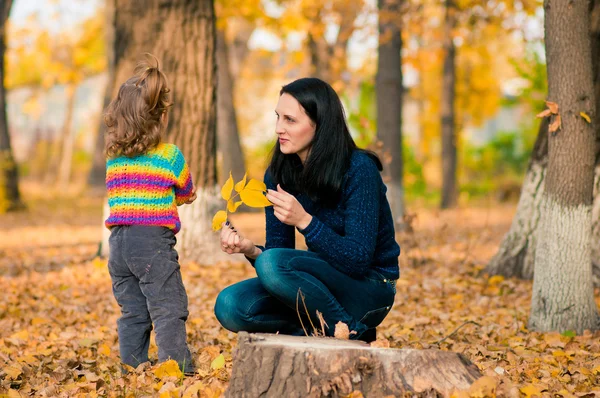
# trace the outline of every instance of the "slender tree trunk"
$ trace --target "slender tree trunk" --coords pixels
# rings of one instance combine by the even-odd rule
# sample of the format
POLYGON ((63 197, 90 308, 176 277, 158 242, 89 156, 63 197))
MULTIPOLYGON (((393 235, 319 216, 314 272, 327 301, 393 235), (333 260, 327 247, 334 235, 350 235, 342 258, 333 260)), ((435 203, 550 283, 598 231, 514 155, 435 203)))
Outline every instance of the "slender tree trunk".
POLYGON ((174 0, 167 2, 156 0, 135 1, 131 0, 117 0, 115 20, 115 60, 116 82, 115 89, 131 75, 135 64, 144 52, 153 53, 161 62, 161 68, 166 73, 172 92, 174 105, 171 110, 168 139, 181 149, 190 167, 198 198, 193 204, 179 207, 179 212, 182 223, 182 230, 178 236, 178 249, 187 261, 195 261, 207 264, 222 258, 217 236, 212 232, 211 221, 215 212, 225 206, 218 193, 216 166, 216 97, 215 20, 213 0, 174 0))
POLYGON ((456 7, 453 0, 446 0, 445 29, 443 41, 444 55, 443 76, 441 102, 441 124, 442 146, 442 188, 441 209, 451 208, 455 206, 457 202, 457 156, 455 122, 455 94, 456 72, 455 60, 456 56, 456 49, 453 40, 453 33, 456 23, 456 7))
MULTIPOLYGON (((105 192, 106 164, 106 158, 104 153, 105 145, 105 137, 106 127, 103 115, 101 115, 98 125, 92 162, 92 167, 88 176, 87 185, 95 191, 105 192)), ((115 63, 113 51, 107 51, 107 69, 108 79, 105 91, 102 112, 106 109, 112 99, 115 82, 115 63)), ((115 7, 114 0, 107 0, 105 3, 105 29, 106 43, 113 43, 115 39, 114 30, 115 7)))
MULTIPOLYGON (((557 331, 574 330, 580 333, 587 329, 598 329, 598 313, 593 294, 591 258, 591 218, 595 155, 596 102, 594 96, 591 51, 589 32, 588 3, 565 0, 545 0, 545 41, 549 88, 549 101, 556 102, 563 127, 548 136, 548 166, 545 190, 542 195, 541 220, 537 241, 534 278, 529 328, 540 331, 557 331), (581 111, 591 116, 593 124, 588 124, 580 115, 581 111)), ((552 122, 556 123, 559 116, 552 116, 552 122)))
POLYGON ((6 91, 4 86, 5 62, 6 40, 6 22, 9 16, 12 4, 12 0, 4 0, 0 2, 0 24, 1 22, 0 31, 1 36, 0 41, 0 84, 0 124, 0 212, 15 210, 19 209, 23 207, 19 190, 18 181, 18 172, 16 163, 14 159, 8 127, 6 111, 6 91))
POLYGON ((220 29, 217 32, 217 39, 216 52, 218 73, 217 104, 217 127, 218 147, 221 157, 221 164, 219 176, 219 182, 224 183, 231 172, 236 181, 243 178, 245 171, 245 165, 244 156, 240 140, 234 100, 235 84, 232 72, 230 67, 228 47, 225 36, 225 32, 220 29))
POLYGON ((74 84, 68 84, 65 89, 66 93, 66 113, 61 140, 62 144, 59 167, 58 178, 58 185, 63 190, 67 188, 71 179, 72 164, 73 158, 73 150, 75 138, 75 132, 72 127, 73 117, 75 106, 76 90, 77 86, 74 84))
POLYGON ((379 34, 380 38, 377 76, 376 80, 377 100, 377 133, 384 145, 385 149, 390 151, 391 161, 386 167, 388 194, 397 231, 403 226, 404 206, 403 171, 402 142, 402 102, 403 92, 401 58, 401 49, 402 45, 400 23, 401 16, 400 11, 400 0, 378 0, 378 6, 380 11, 379 22, 379 34))

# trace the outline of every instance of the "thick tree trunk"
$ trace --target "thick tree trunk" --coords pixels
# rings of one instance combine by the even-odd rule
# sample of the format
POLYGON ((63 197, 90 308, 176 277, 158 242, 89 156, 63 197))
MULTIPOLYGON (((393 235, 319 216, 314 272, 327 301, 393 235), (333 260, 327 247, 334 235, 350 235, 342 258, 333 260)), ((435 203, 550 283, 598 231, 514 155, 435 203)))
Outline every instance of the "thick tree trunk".
POLYGON ((441 125, 442 147, 442 186, 441 209, 453 208, 457 202, 457 157, 455 123, 455 94, 456 72, 455 60, 456 56, 456 50, 453 39, 453 33, 456 23, 456 7, 453 0, 446 0, 445 27, 443 42, 444 53, 443 76, 441 100, 441 125))
POLYGON ((379 0, 378 4, 380 12, 379 23, 379 37, 380 37, 377 75, 376 79, 377 101, 377 134, 383 143, 385 148, 391 154, 391 162, 386 165, 385 171, 387 179, 388 195, 397 231, 403 226, 404 208, 402 137, 402 107, 403 85, 401 63, 401 50, 402 46, 400 20, 400 0, 379 0))
POLYGON ((344 397, 355 391, 359 391, 367 397, 402 396, 418 396, 427 397, 450 396, 453 390, 465 390, 481 375, 477 367, 461 354, 436 350, 418 350, 374 348, 362 342, 328 338, 259 334, 248 334, 242 331, 238 338, 238 345, 234 353, 232 375, 226 397, 246 398, 259 397, 344 397))
POLYGON ((58 175, 58 186, 63 190, 67 188, 71 178, 73 155, 73 150, 75 138, 75 132, 72 126, 73 116, 75 107, 76 85, 72 84, 68 84, 65 89, 66 95, 66 114, 63 126, 62 137, 61 141, 62 145, 60 152, 60 159, 58 175))
POLYGON ((240 140, 234 100, 235 85, 233 75, 230 67, 228 45, 226 41, 225 32, 220 29, 217 32, 217 40, 216 51, 218 74, 217 103, 217 125, 218 151, 220 154, 221 161, 219 177, 219 183, 222 184, 228 179, 230 171, 236 181, 241 180, 245 172, 245 165, 244 156, 240 140))
POLYGON ((178 237, 178 249, 187 261, 210 263, 222 257, 217 236, 212 231, 211 225, 212 215, 225 205, 218 195, 216 168, 216 73, 215 50, 215 18, 213 1, 177 0, 166 2, 155 0, 136 1, 130 0, 116 0, 115 31, 115 67, 116 79, 115 90, 130 76, 136 63, 145 51, 152 53, 161 61, 161 68, 166 73, 172 92, 173 105, 170 115, 168 140, 179 146, 188 162, 197 192, 198 198, 193 204, 179 207, 182 229, 178 237))
POLYGON ((18 181, 18 172, 16 163, 13 156, 11 142, 8 127, 6 111, 6 93, 4 85, 6 41, 6 25, 12 4, 12 0, 4 0, 0 2, 0 24, 1 22, 0 31, 0 101, 0 212, 15 210, 19 209, 23 207, 19 190, 18 181))
POLYGON ((595 153, 596 100, 594 96, 591 49, 589 33, 588 3, 584 2, 575 3, 568 0, 545 0, 545 41, 549 88, 548 100, 558 104, 558 115, 552 117, 554 123, 561 117, 562 127, 548 137, 548 165, 545 190, 542 196, 541 219, 537 240, 533 289, 529 329, 541 331, 557 331, 574 330, 580 333, 587 329, 598 329, 598 313, 593 294, 591 258, 591 219, 593 192, 595 153), (589 124, 580 116, 580 112, 586 112, 591 118, 593 124, 589 124))
MULTIPOLYGON (((510 229, 503 239, 498 251, 484 271, 491 275, 499 275, 529 279, 533 279, 533 266, 535 254, 535 241, 539 225, 541 201, 548 159, 548 120, 543 118, 534 147, 531 160, 525 177, 517 210, 510 229)), ((592 253, 593 281, 595 286, 600 286, 600 125, 596 124, 596 162, 594 184, 594 194, 592 216, 592 253)), ((590 5, 590 36, 592 44, 592 62, 596 108, 600 110, 600 70, 599 66, 600 48, 600 1, 592 1, 590 5)))

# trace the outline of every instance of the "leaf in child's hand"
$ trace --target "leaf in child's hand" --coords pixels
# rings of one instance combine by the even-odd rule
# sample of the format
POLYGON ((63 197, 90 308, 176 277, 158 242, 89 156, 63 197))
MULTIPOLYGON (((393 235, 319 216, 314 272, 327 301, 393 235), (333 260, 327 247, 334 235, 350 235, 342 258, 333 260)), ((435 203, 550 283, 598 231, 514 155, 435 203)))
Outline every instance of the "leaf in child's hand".
POLYGON ((246 186, 244 190, 254 190, 263 192, 267 190, 267 188, 264 182, 255 179, 251 179, 246 186))
POLYGON ((235 191, 239 193, 240 192, 244 189, 245 185, 246 185, 247 173, 246 173, 243 178, 242 180, 235 184, 235 188, 234 186, 235 191))
POLYGON ((212 225, 213 230, 216 231, 220 230, 222 226, 221 224, 227 220, 227 212, 222 210, 217 212, 213 218, 212 225))
POLYGON ((230 173, 229 178, 223 186, 221 190, 221 194, 224 200, 228 201, 231 197, 233 186, 234 186, 234 182, 232 176, 230 171, 230 173))
POLYGON ((234 213, 237 209, 243 202, 242 201, 238 201, 236 202, 232 199, 230 199, 227 204, 227 209, 230 213, 234 213))
POLYGON ((263 191, 259 190, 248 189, 248 186, 240 193, 240 197, 244 203, 248 206, 253 207, 264 207, 272 205, 266 197, 264 196, 263 191))

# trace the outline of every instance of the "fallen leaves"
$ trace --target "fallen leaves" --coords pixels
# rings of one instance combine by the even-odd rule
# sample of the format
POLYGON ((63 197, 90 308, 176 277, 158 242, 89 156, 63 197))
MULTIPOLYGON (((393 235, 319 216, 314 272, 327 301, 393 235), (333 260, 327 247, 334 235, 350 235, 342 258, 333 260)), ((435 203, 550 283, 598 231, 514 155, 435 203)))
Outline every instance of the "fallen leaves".
MULTIPOLYGON (((182 262, 182 272, 189 298, 188 338, 198 371, 192 376, 180 375, 172 363, 157 364, 156 346, 152 340, 150 354, 151 364, 145 364, 125 375, 121 374, 116 327, 119 309, 114 300, 105 260, 93 259, 97 246, 88 243, 100 238, 97 222, 100 212, 98 207, 96 217, 84 216, 73 220, 79 224, 46 225, 38 221, 19 226, 18 221, 0 217, 0 226, 9 232, 0 244, 0 262, 0 396, 17 397, 95 396, 112 397, 154 396, 173 397, 220 397, 225 390, 231 374, 231 355, 236 343, 236 335, 221 328, 212 313, 218 291, 231 284, 253 276, 253 269, 245 263, 223 263, 208 267, 200 264, 182 262)), ((579 397, 600 392, 600 333, 575 336, 570 333, 537 333, 526 330, 531 294, 531 282, 479 275, 510 224, 513 208, 498 208, 487 210, 458 210, 441 213, 421 211, 413 236, 397 235, 404 252, 400 258, 402 278, 397 283, 396 301, 387 319, 378 328, 378 339, 371 346, 399 348, 437 348, 461 353, 475 363, 485 376, 461 397, 490 396, 523 397, 530 396, 579 397), (442 227, 445 223, 454 226, 451 231, 442 227)), ((263 225, 261 214, 237 214, 236 225, 263 225)), ((252 240, 261 241, 262 236, 251 236, 252 240)))

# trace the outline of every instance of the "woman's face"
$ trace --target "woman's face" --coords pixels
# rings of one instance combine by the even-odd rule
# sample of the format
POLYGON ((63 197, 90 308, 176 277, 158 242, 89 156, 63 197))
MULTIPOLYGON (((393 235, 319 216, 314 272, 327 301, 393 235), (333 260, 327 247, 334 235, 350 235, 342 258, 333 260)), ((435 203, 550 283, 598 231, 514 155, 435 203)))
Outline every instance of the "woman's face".
POLYGON ((306 113, 298 101, 291 95, 285 93, 280 96, 275 112, 277 116, 276 133, 278 136, 281 152, 285 154, 297 154, 304 164, 310 149, 316 130, 316 126, 306 113))

